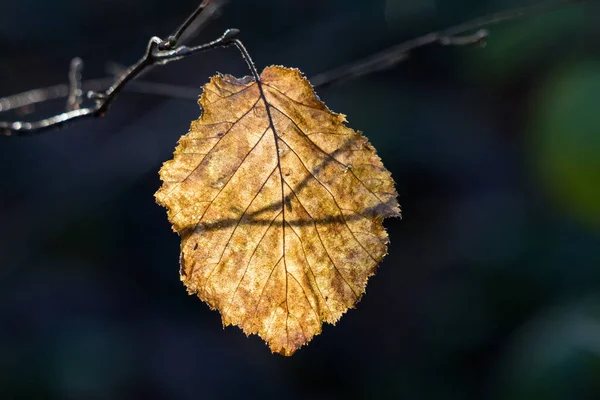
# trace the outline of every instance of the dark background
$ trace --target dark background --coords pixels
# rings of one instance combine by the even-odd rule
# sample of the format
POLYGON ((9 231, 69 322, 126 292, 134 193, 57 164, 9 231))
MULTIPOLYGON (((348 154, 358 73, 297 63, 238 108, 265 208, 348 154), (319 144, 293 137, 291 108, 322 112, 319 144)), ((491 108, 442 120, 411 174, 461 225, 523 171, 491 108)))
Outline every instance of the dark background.
MULTIPOLYGON (((397 67, 317 91, 332 110, 347 114, 351 127, 364 131, 394 175, 404 218, 386 221, 391 240, 389 252, 357 307, 290 358, 272 354, 258 336, 247 338, 237 327, 222 328, 219 314, 186 293, 178 274, 179 240, 152 195, 160 185, 157 172, 200 111, 195 102, 138 94, 122 94, 105 118, 77 123, 67 128, 25 138, 0 138, 0 399, 137 399, 285 398, 296 399, 373 398, 416 399, 599 399, 600 395, 600 9, 597 0, 549 14, 493 27, 486 47, 430 47, 413 52, 410 59, 397 67)), ((273 63, 297 67, 311 76, 421 34, 497 10, 534 3, 521 0, 377 0, 373 1, 323 0, 234 0, 192 42, 210 41, 230 26, 242 29, 241 37, 260 68, 273 63)), ((104 77, 107 60, 128 65, 140 57, 150 36, 166 37, 198 3, 191 0, 0 1, 0 96, 66 81, 70 58, 83 57, 86 78, 104 77)), ((206 53, 153 71, 142 79, 200 88, 215 71, 243 76, 247 67, 233 48, 206 53)), ((46 116, 54 109, 41 108, 27 118, 46 116)))

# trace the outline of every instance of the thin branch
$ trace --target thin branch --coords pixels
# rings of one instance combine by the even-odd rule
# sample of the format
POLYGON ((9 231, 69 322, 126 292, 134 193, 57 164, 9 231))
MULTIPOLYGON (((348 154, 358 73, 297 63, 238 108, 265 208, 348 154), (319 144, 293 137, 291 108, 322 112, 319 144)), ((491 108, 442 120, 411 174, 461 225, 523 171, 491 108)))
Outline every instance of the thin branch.
MULTIPOLYGON (((13 110, 21 110, 19 115, 26 115, 33 111, 33 107, 37 104, 68 97, 70 90, 69 84, 60 84, 44 88, 36 89, 10 96, 0 98, 0 112, 5 112, 13 110)), ((153 95, 189 101, 196 101, 200 93, 200 88, 173 84, 143 81, 136 80, 131 82, 123 88, 123 92, 128 93, 153 95)), ((89 80, 82 82, 82 93, 93 92, 98 92, 106 89, 114 82, 114 78, 105 78, 89 80)))
MULTIPOLYGON (((178 27, 174 34, 169 37, 168 41, 164 41, 158 37, 151 37, 144 54, 138 62, 128 68, 104 91, 89 91, 86 96, 95 102, 92 106, 82 108, 78 107, 82 101, 82 84, 80 75, 83 63, 78 59, 74 59, 71 65, 69 76, 68 98, 66 112, 36 122, 6 122, 0 121, 0 136, 22 135, 41 132, 49 129, 58 128, 69 122, 77 120, 102 116, 106 113, 114 101, 127 84, 152 67, 165 64, 195 54, 215 48, 229 46, 231 42, 239 32, 238 30, 227 30, 221 37, 208 43, 193 47, 181 46, 175 47, 181 37, 207 6, 215 1, 216 7, 224 2, 217 0, 204 0, 196 10, 178 27)), ((32 104, 54 98, 62 91, 62 87, 54 87, 50 95, 42 92, 27 92, 26 95, 37 95, 36 101, 24 100, 23 95, 15 95, 10 98, 0 99, 0 111, 15 108, 11 100, 19 102, 32 104)))
POLYGON ((162 65, 205 51, 219 47, 225 47, 230 45, 238 30, 227 30, 221 37, 209 43, 194 47, 180 46, 173 50, 160 51, 157 46, 163 42, 161 38, 153 37, 149 42, 145 54, 138 62, 127 69, 109 88, 102 92, 88 92, 88 98, 93 99, 96 104, 86 108, 74 109, 46 119, 34 122, 0 122, 0 135, 9 136, 17 134, 21 135, 35 133, 54 128, 58 128, 69 122, 77 120, 103 116, 126 85, 146 70, 157 65, 162 65))
POLYGON ((314 87, 324 87, 392 67, 407 59, 409 52, 418 48, 433 44, 448 45, 464 45, 480 43, 488 37, 488 31, 482 28, 502 23, 549 12, 566 6, 592 1, 590 0, 558 0, 550 2, 495 13, 466 22, 441 31, 432 32, 392 47, 368 57, 317 75, 310 79, 314 87), (463 36, 462 35, 478 30, 475 34, 463 36))
MULTIPOLYGON (((176 46, 203 26, 228 0, 204 0, 198 7, 175 31, 166 41, 156 37, 150 39, 145 54, 138 62, 121 72, 118 77, 86 81, 81 82, 81 70, 84 64, 78 59, 73 59, 69 74, 69 85, 58 85, 42 89, 37 89, 6 97, 0 99, 0 112, 17 109, 60 98, 68 97, 66 112, 35 122, 8 122, 0 121, 0 136, 23 135, 60 127, 67 123, 81 119, 103 116, 120 93, 124 91, 160 95, 188 99, 197 99, 197 89, 165 84, 136 81, 142 73, 153 67, 182 59, 195 54, 219 47, 236 45, 246 60, 241 43, 235 39, 240 31, 233 29, 227 30, 221 37, 211 42, 194 47, 176 46), (86 89, 88 98, 94 100, 94 105, 80 109, 86 89)), ((371 56, 314 76, 310 80, 315 87, 322 87, 338 83, 391 67, 407 59, 410 51, 432 44, 460 46, 482 43, 487 39, 488 32, 484 27, 552 11, 570 5, 588 2, 593 0, 554 0, 556 1, 496 13, 461 24, 442 31, 433 32, 405 42, 371 56)))
POLYGON ((230 0, 212 0, 208 3, 200 15, 190 24, 180 37, 178 41, 179 44, 183 44, 187 39, 195 35, 200 32, 202 28, 206 25, 209 20, 215 18, 219 16, 222 9, 230 0))
POLYGON ((227 3, 227 0, 203 0, 199 6, 186 19, 175 31, 175 32, 159 45, 158 50, 170 50, 183 41, 194 34, 210 19, 219 11, 221 7, 227 3))
POLYGON ((67 101, 66 110, 75 110, 79 109, 82 102, 82 77, 83 61, 79 57, 75 57, 71 62, 69 73, 69 93, 67 101))

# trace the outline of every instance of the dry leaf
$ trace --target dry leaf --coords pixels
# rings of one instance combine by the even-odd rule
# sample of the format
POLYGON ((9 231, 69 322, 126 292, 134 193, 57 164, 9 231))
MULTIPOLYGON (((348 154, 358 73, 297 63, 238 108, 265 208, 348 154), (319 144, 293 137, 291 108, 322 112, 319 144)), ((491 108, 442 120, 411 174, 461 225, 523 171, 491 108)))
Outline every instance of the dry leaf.
POLYGON ((310 84, 298 70, 272 66, 262 72, 259 84, 249 77, 238 79, 231 76, 216 76, 205 86, 199 102, 203 110, 201 118, 191 124, 190 131, 180 139, 172 160, 165 163, 160 172, 163 185, 156 194, 157 202, 168 208, 168 216, 174 230, 181 235, 181 278, 188 290, 221 312, 224 325, 236 324, 247 334, 256 333, 268 342, 272 351, 289 356, 321 332, 322 322, 335 323, 347 309, 353 307, 364 292, 367 280, 386 253, 388 238, 382 223, 383 218, 400 215, 393 181, 366 137, 344 125, 345 116, 331 112, 316 96, 310 84))

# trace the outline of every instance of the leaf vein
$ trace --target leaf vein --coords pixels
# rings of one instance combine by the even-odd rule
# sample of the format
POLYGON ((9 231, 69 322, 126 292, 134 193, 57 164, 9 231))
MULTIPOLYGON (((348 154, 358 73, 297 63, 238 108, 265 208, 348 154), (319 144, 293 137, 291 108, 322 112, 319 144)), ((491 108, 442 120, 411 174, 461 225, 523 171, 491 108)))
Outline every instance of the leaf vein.
POLYGON ((308 269, 313 277, 316 286, 331 316, 333 317, 333 314, 320 288, 316 279, 316 276, 309 261, 308 260, 306 252, 303 241, 299 235, 292 226, 288 223, 288 225, 292 231, 296 236, 300 242, 304 258, 309 268, 310 269, 308 269))
MULTIPOLYGON (((343 276, 333 260, 319 233, 317 225, 314 218, 307 210, 294 192, 290 186, 290 189, 298 201, 300 205, 307 214, 312 221, 313 221, 313 225, 318 238, 327 256, 334 268, 346 284, 352 291, 357 299, 359 297, 352 286, 348 283, 344 276, 343 276)), ((288 185, 289 188, 289 184, 288 185)))
MULTIPOLYGON (((317 182, 325 189, 330 196, 334 203, 338 209, 346 227, 354 239, 365 252, 372 260, 376 262, 375 258, 371 254, 357 238, 349 225, 347 220, 344 214, 335 197, 328 187, 320 181, 313 172, 309 170, 304 162, 297 152, 282 139, 281 139, 290 149, 296 156, 304 168, 313 178, 317 182)), ((290 187, 288 183, 288 187, 292 190, 294 190, 290 187)), ((297 197, 298 201, 300 202, 298 195, 297 197)))
POLYGON ((360 184, 368 191, 383 205, 387 208, 391 208, 387 204, 380 199, 379 196, 364 184, 361 179, 357 177, 355 173, 348 166, 337 159, 330 154, 325 151, 313 141, 309 138, 299 125, 289 116, 285 113, 273 105, 272 107, 293 123, 298 131, 301 133, 301 136, 305 137, 308 142, 320 152, 333 160, 337 163, 344 167, 344 169, 349 171, 360 184))
MULTIPOLYGON (((253 105, 249 110, 244 113, 241 117, 230 126, 227 130, 211 148, 206 154, 209 155, 227 134, 232 130, 234 126, 246 116, 254 107, 253 105)), ((198 164, 180 183, 180 184, 186 181, 208 158, 205 156, 198 164)), ((171 192, 168 193, 164 198, 165 201, 175 190, 180 185, 176 185, 171 192)), ((255 104, 256 105, 260 99, 258 99, 255 104)))

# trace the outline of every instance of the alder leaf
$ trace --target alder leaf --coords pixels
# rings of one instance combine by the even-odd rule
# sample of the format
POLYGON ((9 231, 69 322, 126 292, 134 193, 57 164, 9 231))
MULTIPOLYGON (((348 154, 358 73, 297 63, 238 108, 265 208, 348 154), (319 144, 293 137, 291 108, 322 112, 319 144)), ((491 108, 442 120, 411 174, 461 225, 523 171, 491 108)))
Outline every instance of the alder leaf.
POLYGON ((333 113, 318 99, 307 79, 296 69, 272 66, 264 70, 258 83, 249 77, 238 79, 231 76, 216 75, 204 88, 199 103, 203 111, 201 118, 191 124, 190 131, 180 139, 172 160, 166 162, 160 171, 163 185, 155 195, 158 203, 166 207, 174 230, 181 235, 180 275, 190 294, 195 293, 212 308, 220 310, 224 325, 239 325, 246 334, 258 334, 267 342, 273 352, 290 355, 321 332, 323 322, 334 324, 348 308, 353 308, 364 292, 367 281, 387 251, 388 237, 381 223, 385 217, 400 216, 393 179, 365 137, 344 125, 345 116, 333 113))

